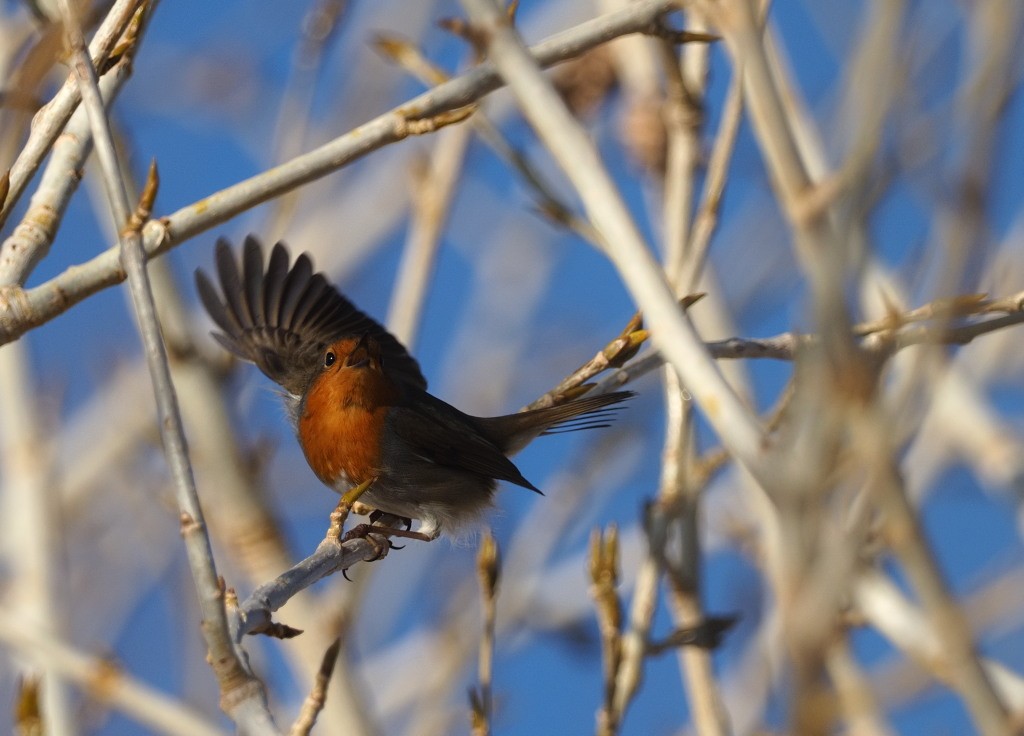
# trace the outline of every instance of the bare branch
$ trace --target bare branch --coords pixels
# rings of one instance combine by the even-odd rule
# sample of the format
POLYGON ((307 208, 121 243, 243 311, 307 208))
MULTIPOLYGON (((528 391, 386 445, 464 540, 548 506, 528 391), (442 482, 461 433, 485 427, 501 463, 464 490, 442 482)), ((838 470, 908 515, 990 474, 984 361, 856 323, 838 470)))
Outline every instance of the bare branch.
MULTIPOLYGON (((292 596, 323 578, 340 571, 345 570, 360 562, 376 560, 387 554, 388 546, 386 540, 382 542, 369 538, 357 538, 341 542, 337 534, 329 533, 312 554, 273 580, 258 587, 246 600, 239 604, 236 638, 240 638, 247 634, 265 633, 273 624, 271 614, 281 608, 292 596)), ((370 535, 381 538, 389 531, 382 527, 380 534, 370 535)))
MULTIPOLYGON (((202 630, 211 654, 211 663, 221 689, 222 707, 237 722, 253 733, 277 734, 260 682, 246 669, 231 641, 223 601, 222 585, 218 578, 188 455, 183 426, 170 374, 165 346, 162 339, 140 237, 141 221, 132 222, 132 214, 97 82, 96 71, 86 50, 71 0, 61 0, 61 10, 74 59, 73 65, 83 103, 89 118, 113 219, 120 229, 121 254, 129 280, 138 323, 153 384, 166 456, 174 478, 184 540, 203 613, 202 630)), ((140 203, 139 211, 148 213, 156 194, 154 165, 144 195, 148 201, 140 203)))
MULTIPOLYGON (((78 105, 81 98, 75 75, 71 74, 51 102, 36 114, 28 141, 9 172, 9 189, 0 209, 0 227, 5 223, 27 185, 78 105)), ((98 29, 89 49, 92 62, 96 68, 104 66, 118 41, 143 0, 117 0, 98 29)))
POLYGON ((682 316, 658 265, 645 244, 593 144, 527 52, 521 40, 491 0, 463 0, 472 20, 486 36, 491 60, 506 78, 526 116, 575 186, 592 221, 602 235, 607 255, 611 258, 651 326, 656 346, 684 379, 686 385, 706 412, 710 421, 737 457, 757 474, 761 444, 761 431, 751 413, 727 383, 703 347, 692 325, 682 316))
MULTIPOLYGON (((150 259, 252 207, 335 171, 384 146, 437 128, 430 120, 467 106, 501 86, 501 78, 491 65, 484 64, 467 73, 418 96, 333 141, 270 170, 208 196, 148 225, 143 230, 143 246, 150 259)), ((5 344, 32 328, 49 321, 83 299, 125 279, 117 246, 29 291, 0 288, 0 345, 5 344)), ((589 21, 538 44, 534 50, 538 63, 546 67, 578 55, 613 38, 630 33, 646 32, 660 15, 674 7, 672 0, 641 0, 625 10, 589 21)))
POLYGON ((315 724, 317 718, 324 707, 328 686, 337 660, 341 645, 341 639, 335 639, 325 653, 313 687, 303 704, 298 717, 289 732, 289 736, 308 736, 315 724))
POLYGON ((13 617, 5 608, 0 608, 0 640, 44 665, 47 671, 55 672, 74 682, 89 696, 96 701, 116 708, 146 726, 158 732, 174 736, 219 736, 223 732, 208 720, 175 700, 139 682, 110 663, 84 654, 53 636, 52 632, 40 630, 21 617, 13 617))

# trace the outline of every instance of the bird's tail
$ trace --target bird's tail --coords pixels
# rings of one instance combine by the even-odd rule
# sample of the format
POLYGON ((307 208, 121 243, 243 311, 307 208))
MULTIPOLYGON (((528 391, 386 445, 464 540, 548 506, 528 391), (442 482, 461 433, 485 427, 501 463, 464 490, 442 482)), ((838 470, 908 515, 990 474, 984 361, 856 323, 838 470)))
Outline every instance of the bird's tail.
POLYGON ((622 391, 592 396, 587 396, 555 406, 525 411, 503 416, 484 418, 475 418, 483 434, 502 450, 506 455, 511 455, 522 449, 537 436, 610 426, 616 412, 622 408, 617 405, 635 396, 634 392, 622 391))

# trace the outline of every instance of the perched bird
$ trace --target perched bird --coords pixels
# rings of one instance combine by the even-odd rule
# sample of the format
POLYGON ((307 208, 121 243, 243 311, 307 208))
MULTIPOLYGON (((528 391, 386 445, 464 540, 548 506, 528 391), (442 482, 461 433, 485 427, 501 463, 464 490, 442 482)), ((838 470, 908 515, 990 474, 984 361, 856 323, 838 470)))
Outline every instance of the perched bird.
POLYGON ((201 270, 196 272, 197 289, 204 305, 221 332, 213 335, 226 349, 257 367, 286 391, 285 401, 309 466, 323 483, 341 494, 360 484, 368 484, 360 500, 382 512, 421 522, 418 537, 434 539, 443 531, 450 533, 478 518, 491 504, 498 479, 539 492, 508 458, 541 434, 605 426, 612 407, 632 396, 631 391, 587 396, 556 406, 495 417, 472 417, 428 393, 418 363, 390 333, 344 298, 313 266, 308 254, 301 254, 292 265, 284 244, 275 245, 266 264, 260 242, 249 236, 238 264, 227 241, 216 243, 216 263, 220 292, 201 270))

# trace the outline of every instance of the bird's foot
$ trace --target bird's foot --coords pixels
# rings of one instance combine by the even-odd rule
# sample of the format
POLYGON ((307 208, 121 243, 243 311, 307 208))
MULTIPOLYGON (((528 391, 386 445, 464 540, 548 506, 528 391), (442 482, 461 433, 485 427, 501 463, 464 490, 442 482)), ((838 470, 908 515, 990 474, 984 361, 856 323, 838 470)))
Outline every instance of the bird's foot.
POLYGON ((389 549, 400 549, 394 546, 389 537, 398 537, 428 542, 433 540, 434 536, 404 529, 400 529, 384 525, 378 525, 373 523, 367 524, 363 523, 356 526, 345 533, 342 538, 343 542, 351 539, 360 538, 371 539, 371 535, 384 537, 388 544, 389 549))
MULTIPOLYGON (((389 515, 378 509, 371 512, 369 516, 370 523, 374 524, 382 518, 389 515)), ((391 514, 391 516, 395 518, 404 525, 406 531, 411 530, 412 519, 408 517, 403 517, 391 514)))
POLYGON ((388 550, 393 547, 389 539, 382 535, 385 533, 384 528, 363 523, 355 526, 346 532, 341 539, 342 543, 355 539, 364 539, 368 541, 374 549, 376 553, 374 557, 366 559, 365 561, 374 561, 380 559, 385 556, 388 550), (383 542, 379 541, 383 538, 383 542))
MULTIPOLYGON (((373 546, 375 555, 363 561, 371 562, 382 558, 391 550, 403 549, 404 546, 395 545, 390 538, 391 536, 429 542, 438 536, 411 531, 411 519, 404 517, 399 517, 376 510, 370 514, 370 523, 356 525, 341 536, 340 541, 343 543, 352 539, 365 539, 373 546), (386 524, 379 524, 375 523, 386 517, 397 519, 399 523, 404 524, 404 529, 392 527, 386 524)), ((342 570, 343 577, 349 580, 347 572, 342 570)))

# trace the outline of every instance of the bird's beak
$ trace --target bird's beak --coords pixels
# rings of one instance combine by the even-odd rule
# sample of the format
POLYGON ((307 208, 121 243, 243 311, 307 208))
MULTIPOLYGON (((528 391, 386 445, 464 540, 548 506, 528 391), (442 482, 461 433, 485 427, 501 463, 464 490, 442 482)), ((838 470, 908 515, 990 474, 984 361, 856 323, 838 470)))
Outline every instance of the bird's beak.
POLYGON ((346 361, 346 366, 354 368, 361 368, 370 364, 372 356, 368 339, 368 333, 364 333, 349 355, 346 361))

